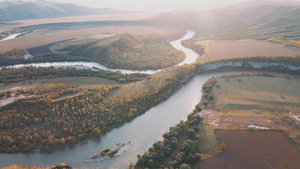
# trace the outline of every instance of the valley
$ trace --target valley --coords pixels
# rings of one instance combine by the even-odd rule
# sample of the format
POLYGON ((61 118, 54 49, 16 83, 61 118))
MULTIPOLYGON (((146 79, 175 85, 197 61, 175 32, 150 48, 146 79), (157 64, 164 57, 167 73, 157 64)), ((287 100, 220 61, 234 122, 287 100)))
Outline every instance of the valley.
POLYGON ((300 51, 298 43, 299 39, 299 3, 263 1, 247 1, 214 9, 162 12, 121 10, 106 8, 93 8, 76 5, 45 1, 27 2, 0 2, 0 124, 0 168, 31 168, 46 168, 55 164, 63 164, 62 168, 150 168, 204 168, 299 168, 300 146, 299 111, 300 95, 299 91, 300 51), (24 12, 22 17, 19 12, 12 12, 14 8, 24 12), (30 6, 32 10, 22 10, 30 6))

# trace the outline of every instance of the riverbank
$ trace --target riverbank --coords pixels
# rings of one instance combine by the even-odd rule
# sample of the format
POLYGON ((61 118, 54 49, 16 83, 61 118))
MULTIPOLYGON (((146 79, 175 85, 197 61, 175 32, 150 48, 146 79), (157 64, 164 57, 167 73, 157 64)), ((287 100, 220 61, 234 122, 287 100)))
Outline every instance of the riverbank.
MULTIPOLYGON (((177 124, 180 120, 185 119, 187 115, 200 100, 201 96, 201 86, 209 77, 218 75, 221 73, 216 73, 196 75, 199 71, 197 65, 186 65, 186 66, 175 68, 169 68, 159 75, 155 74, 150 79, 146 79, 141 83, 150 84, 156 84, 156 82, 163 83, 167 82, 162 79, 162 76, 170 81, 176 80, 178 84, 186 82, 179 90, 177 90, 181 85, 177 86, 173 95, 165 101, 152 108, 143 115, 117 129, 113 130, 102 137, 100 143, 96 141, 89 141, 82 145, 74 145, 73 148, 67 148, 63 150, 59 150, 51 154, 45 154, 33 153, 29 155, 30 157, 24 155, 20 153, 11 155, 5 154, 0 154, 1 164, 10 163, 10 164, 19 163, 25 164, 33 166, 37 163, 44 165, 46 160, 51 165, 52 164, 61 162, 61 160, 69 162, 73 166, 84 166, 86 165, 79 162, 100 151, 94 148, 97 147, 104 147, 102 148, 110 147, 120 142, 125 142, 132 141, 136 143, 136 147, 129 150, 126 156, 120 156, 117 158, 103 162, 101 166, 105 168, 113 167, 116 168, 121 168, 128 167, 128 162, 130 161, 134 162, 136 159, 136 154, 140 154, 144 152, 156 141, 161 139, 161 135, 168 130, 169 126, 177 124), (161 117, 172 117, 173 118, 166 121, 161 117), (180 78, 175 76, 178 72, 182 72, 180 78), (65 156, 64 153, 70 153, 70 156, 65 156), (135 131, 132 133, 128 133, 128 131, 135 131), (19 159, 14 162, 11 161, 15 159, 19 159), (33 159, 28 161, 28 158, 32 158, 33 159), (148 133, 146 135, 142 133, 148 133)), ((222 66, 210 71, 222 71, 227 68, 222 66)), ((100 164, 89 164, 88 167, 95 167, 100 164)), ((237 70, 233 67, 228 67, 232 70, 237 70)), ((240 70, 247 67, 240 66, 240 70)), ((199 73, 204 73, 204 71, 199 73)))

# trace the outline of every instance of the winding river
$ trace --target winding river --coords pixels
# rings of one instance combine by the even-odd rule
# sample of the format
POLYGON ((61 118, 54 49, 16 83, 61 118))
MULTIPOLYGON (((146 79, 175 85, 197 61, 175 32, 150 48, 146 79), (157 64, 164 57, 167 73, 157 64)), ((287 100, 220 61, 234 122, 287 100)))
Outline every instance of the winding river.
MULTIPOLYGON (((200 100, 202 95, 201 88, 203 83, 212 76, 216 76, 222 73, 208 73, 195 76, 169 98, 163 102, 153 107, 144 114, 116 129, 102 136, 101 139, 94 139, 75 145, 55 150, 53 153, 41 153, 37 152, 31 153, 0 154, 0 167, 3 166, 14 164, 33 166, 48 165, 57 164, 62 162, 66 162, 73 167, 80 168, 99 168, 103 169, 108 168, 126 168, 129 166, 130 162, 135 163, 137 159, 137 154, 143 154, 155 142, 162 139, 162 134, 168 131, 170 126, 174 126, 181 120, 185 120, 188 114, 192 111, 194 107, 200 100), (130 141, 132 143, 126 152, 118 157, 105 161, 97 163, 82 163, 86 160, 106 148, 113 148, 119 143, 126 143, 130 141)), ((171 43, 176 49, 181 50, 186 53, 188 59, 178 65, 194 62, 198 56, 195 52, 183 47, 180 42, 185 39, 191 38, 195 34, 191 31, 188 31, 186 35, 181 39, 171 42, 171 43)), ((79 62, 74 62, 78 66, 91 67, 95 66, 95 63, 79 62)), ((65 62, 69 66, 71 62, 65 62)), ((123 73, 129 73, 125 71, 122 70, 123 73)))
MULTIPOLYGON (((153 74, 157 72, 162 70, 163 69, 153 70, 135 70, 115 69, 109 68, 103 65, 93 62, 47 62, 43 63, 20 64, 8 66, 1 66, 4 67, 12 67, 17 68, 27 66, 48 67, 52 66, 57 67, 74 67, 80 69, 84 69, 82 68, 97 70, 93 68, 112 71, 114 72, 119 71, 125 74, 141 73, 148 74, 153 74)), ((196 32, 191 31, 187 31, 186 35, 182 38, 171 42, 171 45, 178 50, 179 50, 183 51, 186 55, 186 56, 185 60, 174 66, 180 66, 186 64, 194 63, 199 56, 197 53, 190 49, 186 48, 182 46, 181 41, 189 39, 193 37, 195 33, 196 32)))

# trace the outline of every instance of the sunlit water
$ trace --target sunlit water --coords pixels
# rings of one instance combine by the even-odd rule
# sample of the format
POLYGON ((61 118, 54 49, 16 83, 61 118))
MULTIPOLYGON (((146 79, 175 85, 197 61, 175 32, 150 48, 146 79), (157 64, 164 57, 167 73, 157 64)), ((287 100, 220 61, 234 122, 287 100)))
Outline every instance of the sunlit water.
POLYGON ((15 34, 13 34, 1 40, 0 41, 0 42, 13 39, 17 37, 17 36, 21 34, 19 33, 15 34))
MULTIPOLYGON (((51 153, 41 153, 37 152, 31 153, 22 153, 8 154, 4 153, 0 154, 0 166, 4 166, 14 164, 33 166, 48 165, 57 164, 62 162, 66 162, 70 165, 77 168, 99 168, 104 169, 115 168, 127 168, 131 162, 135 163, 137 159, 137 154, 142 154, 147 151, 150 146, 155 142, 162 139, 162 134, 168 131, 170 126, 173 126, 180 122, 180 120, 185 120, 187 116, 193 109, 196 104, 200 101, 202 93, 201 90, 202 84, 210 77, 218 75, 218 73, 209 73, 207 74, 198 75, 193 78, 165 101, 153 107, 144 114, 125 124, 122 127, 115 129, 98 139, 90 140, 84 143, 58 149, 51 153), (82 163, 86 160, 106 148, 112 148, 119 143, 127 143, 128 141, 132 141, 132 146, 123 154, 118 157, 103 162, 95 163, 82 163)), ((172 42, 172 45, 179 50, 183 50, 187 55, 187 59, 191 55, 198 55, 181 46, 178 40, 172 42)), ((188 32, 183 39, 192 37, 193 32, 188 32)), ((194 59, 185 60, 183 64, 192 62, 194 59)), ((96 67, 94 63, 88 63, 88 67, 96 67)), ((83 64, 88 62, 75 62, 79 66, 83 64)))

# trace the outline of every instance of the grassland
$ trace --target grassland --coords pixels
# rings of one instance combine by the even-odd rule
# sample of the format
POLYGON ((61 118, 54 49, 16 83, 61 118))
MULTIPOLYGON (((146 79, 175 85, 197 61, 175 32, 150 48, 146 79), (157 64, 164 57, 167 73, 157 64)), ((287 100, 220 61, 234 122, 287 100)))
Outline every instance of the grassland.
POLYGON ((241 168, 245 169, 262 168, 291 168, 295 169, 300 167, 299 158, 300 160, 300 153, 281 133, 272 131, 241 131, 221 130, 217 130, 216 134, 221 143, 226 143, 226 148, 224 152, 212 158, 203 161, 201 165, 201 169, 214 169, 241 168))
POLYGON ((12 95, 12 97, 8 98, 4 98, 0 99, 1 103, 0 102, 0 107, 19 99, 24 98, 26 97, 24 96, 16 96, 16 94, 19 90, 23 89, 23 90, 32 88, 37 85, 47 85, 52 84, 56 82, 58 82, 70 85, 78 86, 84 89, 79 92, 82 93, 86 91, 90 88, 94 88, 98 86, 113 85, 121 85, 117 82, 112 80, 102 78, 94 77, 64 77, 62 78, 48 78, 32 80, 29 80, 21 82, 17 82, 6 85, 3 83, 0 84, 0 94, 5 93, 8 91, 10 91, 12 95))
POLYGON ((300 125, 298 117, 299 117, 300 105, 300 93, 299 89, 300 81, 297 79, 292 79, 268 77, 238 76, 237 77, 225 78, 218 78, 217 87, 214 87, 211 94, 215 100, 209 104, 206 108, 210 110, 203 114, 205 122, 220 128, 235 129, 245 129, 249 128, 268 129, 278 129, 286 131, 295 142, 300 143, 300 131, 299 129, 300 125))
POLYGON ((230 110, 230 114, 235 115, 233 114, 244 115, 251 114, 251 116, 265 116, 263 115, 272 116, 284 116, 292 109, 296 115, 300 115, 300 93, 299 89, 300 81, 296 79, 275 78, 271 77, 235 77, 227 79, 223 78, 219 78, 219 88, 217 88, 212 92, 215 97, 215 104, 217 109, 230 110))
POLYGON ((234 58, 248 57, 257 56, 291 56, 300 55, 300 49, 293 48, 289 47, 286 47, 282 45, 268 42, 264 41, 252 40, 246 40, 224 41, 200 41, 194 40, 193 44, 196 45, 201 46, 204 50, 205 48, 205 54, 198 59, 202 62, 205 62, 214 60, 234 58))
POLYGON ((200 123, 199 127, 199 131, 198 133, 200 137, 199 140, 199 147, 198 152, 202 153, 201 154, 201 159, 203 160, 212 157, 216 154, 220 152, 220 151, 219 147, 220 143, 216 136, 214 132, 214 128, 213 126, 201 123, 200 123))

